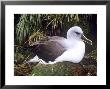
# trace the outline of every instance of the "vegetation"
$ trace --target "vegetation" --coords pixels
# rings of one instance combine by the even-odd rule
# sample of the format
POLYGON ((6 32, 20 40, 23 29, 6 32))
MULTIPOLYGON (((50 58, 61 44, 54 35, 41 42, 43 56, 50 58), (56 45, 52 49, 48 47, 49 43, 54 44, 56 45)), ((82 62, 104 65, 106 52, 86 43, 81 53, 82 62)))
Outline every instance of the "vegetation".
MULTIPOLYGON (((97 55, 96 56, 97 52, 96 50, 97 46, 97 15, 95 14, 15 14, 14 17, 14 36, 15 36, 14 43, 15 53, 14 57, 15 67, 15 71, 20 68, 23 69, 22 65, 26 65, 25 64, 27 61, 28 60, 35 56, 29 46, 31 46, 31 44, 42 39, 43 37, 48 36, 56 36, 54 35, 66 37, 66 33, 69 28, 76 25, 80 26, 83 30, 85 35, 90 39, 93 41, 93 45, 86 54, 88 55, 86 56, 91 56, 91 54, 96 61, 97 55)), ((29 73, 25 74, 16 74, 15 72, 15 75, 29 75, 35 73, 35 71, 37 70, 37 72, 41 71, 42 69, 41 67, 37 67, 35 70, 35 66, 33 66, 27 65, 29 66, 25 68, 32 69, 29 73)), ((61 74, 59 75, 63 75, 65 74, 61 74)), ((57 69, 54 70, 57 71, 57 69)), ((38 74, 41 75, 43 75, 42 74, 38 74)), ((49 74, 44 74, 47 75, 49 74)))

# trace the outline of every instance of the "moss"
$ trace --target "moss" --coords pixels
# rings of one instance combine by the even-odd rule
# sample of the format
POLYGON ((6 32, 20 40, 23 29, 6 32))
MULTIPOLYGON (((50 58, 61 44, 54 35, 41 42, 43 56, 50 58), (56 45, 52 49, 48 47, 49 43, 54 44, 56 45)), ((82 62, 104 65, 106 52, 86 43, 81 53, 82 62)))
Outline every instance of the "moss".
POLYGON ((44 65, 46 64, 40 64, 40 63, 35 66, 32 71, 31 75, 38 76, 78 76, 86 74, 85 73, 84 69, 83 68, 80 64, 77 64, 69 62, 60 62, 55 64, 50 64, 44 65))

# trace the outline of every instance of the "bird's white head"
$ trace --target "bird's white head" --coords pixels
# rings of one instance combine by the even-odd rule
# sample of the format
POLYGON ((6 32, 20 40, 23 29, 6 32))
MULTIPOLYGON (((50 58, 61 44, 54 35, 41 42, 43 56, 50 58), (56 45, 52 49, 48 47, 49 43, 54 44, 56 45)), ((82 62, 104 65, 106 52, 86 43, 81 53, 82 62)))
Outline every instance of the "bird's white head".
POLYGON ((78 26, 73 26, 75 27, 72 27, 68 30, 67 35, 67 39, 74 40, 81 40, 82 37, 83 39, 82 40, 87 43, 91 44, 92 46, 92 41, 86 38, 83 33, 82 29, 78 26))

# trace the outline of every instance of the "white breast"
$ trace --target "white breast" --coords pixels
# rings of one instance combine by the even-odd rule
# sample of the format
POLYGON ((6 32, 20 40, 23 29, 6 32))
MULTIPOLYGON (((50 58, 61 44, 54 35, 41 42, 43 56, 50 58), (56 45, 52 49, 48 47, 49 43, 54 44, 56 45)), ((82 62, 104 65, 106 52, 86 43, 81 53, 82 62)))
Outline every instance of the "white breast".
POLYGON ((85 45, 83 41, 78 41, 74 46, 74 47, 69 49, 62 54, 62 55, 55 59, 56 62, 69 61, 74 63, 78 63, 79 62, 83 59, 85 52, 85 45))

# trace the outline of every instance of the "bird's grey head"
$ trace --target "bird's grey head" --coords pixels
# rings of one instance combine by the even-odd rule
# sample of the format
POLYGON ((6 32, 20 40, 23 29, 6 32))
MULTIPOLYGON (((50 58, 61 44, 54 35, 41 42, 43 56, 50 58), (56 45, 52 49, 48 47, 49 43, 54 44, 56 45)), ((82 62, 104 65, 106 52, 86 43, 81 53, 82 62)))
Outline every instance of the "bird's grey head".
POLYGON ((77 26, 73 26, 75 27, 72 27, 68 30, 67 35, 67 39, 80 39, 81 37, 82 34, 83 36, 83 32, 81 28, 77 26))
POLYGON ((82 29, 78 26, 73 26, 75 27, 72 27, 68 30, 67 35, 67 39, 73 40, 73 39, 77 40, 81 40, 81 39, 85 42, 91 45, 92 45, 92 41, 86 38, 83 33, 82 29))

